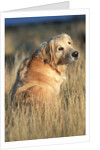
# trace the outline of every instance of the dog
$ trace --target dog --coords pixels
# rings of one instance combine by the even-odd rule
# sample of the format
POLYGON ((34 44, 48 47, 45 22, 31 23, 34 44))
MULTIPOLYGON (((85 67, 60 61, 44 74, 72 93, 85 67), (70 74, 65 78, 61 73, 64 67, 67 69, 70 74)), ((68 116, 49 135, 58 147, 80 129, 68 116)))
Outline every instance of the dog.
POLYGON ((66 68, 66 65, 76 61, 79 57, 79 52, 73 47, 73 43, 71 38, 68 34, 62 33, 62 34, 54 36, 47 41, 48 42, 43 42, 35 52, 29 57, 24 60, 20 66, 18 70, 16 80, 11 90, 11 101, 25 103, 32 101, 39 100, 37 101, 44 102, 49 101, 53 102, 54 99, 59 95, 60 89, 61 86, 64 80, 66 80, 65 72, 66 68))

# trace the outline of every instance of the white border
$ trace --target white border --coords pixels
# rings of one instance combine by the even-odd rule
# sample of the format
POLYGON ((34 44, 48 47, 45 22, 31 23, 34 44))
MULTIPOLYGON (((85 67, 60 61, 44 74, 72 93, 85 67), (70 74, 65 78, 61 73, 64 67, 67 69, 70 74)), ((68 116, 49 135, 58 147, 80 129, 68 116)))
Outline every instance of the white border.
POLYGON ((0 68, 1 68, 0 75, 1 78, 0 79, 1 82, 0 87, 0 104, 1 107, 0 112, 1 118, 0 122, 1 124, 0 128, 1 148, 15 148, 22 147, 39 146, 43 145, 60 144, 71 143, 80 142, 89 141, 89 113, 90 115, 89 110, 89 57, 90 59, 89 52, 89 10, 87 9, 76 9, 78 10, 73 9, 71 10, 64 10, 46 11, 40 11, 20 12, 12 12, 14 13, 9 12, 5 13, 7 12, 1 14, 1 44, 0 57, 1 55, 0 64, 1 65, 0 68), (49 16, 53 16, 70 15, 81 15, 84 14, 86 15, 86 135, 80 136, 65 137, 59 138, 54 138, 38 140, 17 141, 15 142, 5 142, 5 105, 4 98, 5 100, 5 69, 4 71, 5 65, 4 57, 5 55, 5 24, 4 19, 7 18, 24 17, 32 17, 49 16))

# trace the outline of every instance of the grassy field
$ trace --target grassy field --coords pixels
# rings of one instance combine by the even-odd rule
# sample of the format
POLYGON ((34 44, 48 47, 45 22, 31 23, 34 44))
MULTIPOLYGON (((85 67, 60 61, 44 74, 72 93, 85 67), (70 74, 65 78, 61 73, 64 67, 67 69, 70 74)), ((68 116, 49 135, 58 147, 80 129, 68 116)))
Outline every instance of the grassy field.
POLYGON ((5 62, 6 60, 5 67, 5 142, 12 141, 27 140, 59 137, 76 136, 80 135, 84 135, 86 131, 85 126, 85 102, 86 104, 85 97, 85 43, 84 39, 85 33, 85 24, 84 19, 80 21, 68 22, 59 23, 59 24, 54 23, 42 24, 31 26, 20 27, 6 28, 5 39, 5 62), (9 97, 9 93, 12 86, 16 78, 17 70, 22 60, 30 55, 37 49, 41 42, 45 41, 54 35, 62 33, 63 32, 68 33, 72 38, 75 44, 75 47, 79 50, 80 54, 80 59, 75 63, 66 66, 66 75, 68 79, 62 86, 61 92, 57 102, 55 100, 54 104, 55 108, 53 108, 47 105, 45 111, 37 104, 34 109, 34 105, 30 106, 23 105, 22 107, 16 107, 11 105, 9 97))

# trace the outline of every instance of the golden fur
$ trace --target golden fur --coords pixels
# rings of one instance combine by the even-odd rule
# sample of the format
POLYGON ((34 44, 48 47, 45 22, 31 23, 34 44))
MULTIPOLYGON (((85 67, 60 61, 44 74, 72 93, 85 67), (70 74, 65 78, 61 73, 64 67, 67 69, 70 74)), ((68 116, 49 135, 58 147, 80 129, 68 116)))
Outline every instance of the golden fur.
POLYGON ((69 35, 63 33, 63 34, 58 35, 53 37, 49 40, 46 42, 42 43, 35 53, 33 53, 33 55, 26 59, 24 61, 20 66, 18 71, 16 80, 11 90, 11 100, 17 102, 19 101, 23 103, 30 101, 37 100, 37 99, 42 102, 48 101, 52 101, 55 97, 56 98, 60 91, 60 87, 66 76, 64 75, 65 71, 66 64, 73 62, 77 60, 79 56, 78 53, 73 47, 72 41, 69 35))

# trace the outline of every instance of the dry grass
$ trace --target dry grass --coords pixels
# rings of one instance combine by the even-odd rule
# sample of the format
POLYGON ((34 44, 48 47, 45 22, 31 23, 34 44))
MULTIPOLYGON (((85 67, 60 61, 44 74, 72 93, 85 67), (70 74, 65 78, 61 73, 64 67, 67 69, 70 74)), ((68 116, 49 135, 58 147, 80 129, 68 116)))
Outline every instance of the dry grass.
MULTIPOLYGON (((18 107, 13 106, 10 104, 9 95, 10 90, 14 81, 16 77, 17 70, 21 61, 26 57, 32 53, 33 49, 34 48, 38 47, 42 40, 47 39, 52 35, 50 34, 58 34, 62 32, 67 32, 66 29, 69 25, 63 24, 63 26, 59 25, 59 26, 55 25, 51 24, 53 25, 47 25, 46 28, 45 27, 45 25, 38 26, 33 28, 32 27, 21 30, 21 28, 16 29, 17 31, 18 32, 11 30, 6 30, 6 34, 7 38, 11 41, 15 39, 19 36, 19 39, 14 41, 18 41, 14 43, 12 48, 10 44, 7 44, 10 42, 5 43, 6 45, 6 55, 5 78, 5 97, 6 95, 5 102, 5 142, 12 141, 27 140, 38 139, 58 137, 76 136, 85 134, 85 54, 84 47, 80 47, 78 36, 76 39, 76 46, 81 49, 80 50, 80 59, 74 64, 70 64, 66 69, 66 76, 68 77, 68 81, 62 85, 62 89, 59 97, 57 101, 55 101, 54 108, 48 105, 45 106, 45 112, 43 112, 43 109, 38 104, 30 106, 23 105, 22 107, 18 106, 18 107), (33 42, 34 43, 32 47, 29 47, 29 52, 25 51, 27 46, 25 45, 25 41, 29 42, 30 46, 33 42), (41 32, 45 29, 49 31, 44 34, 41 32), (13 64, 11 64, 12 60, 12 56, 14 56, 14 60, 13 64), (20 46, 19 40, 23 44, 20 46), (35 39, 34 37, 35 34, 35 39), (17 44, 17 49, 16 47, 17 44)), ((76 25, 75 23, 70 29, 70 33, 68 34, 72 34, 73 28, 77 26, 76 25)), ((81 22, 80 26, 84 27, 84 23, 82 24, 81 22)), ((76 29, 76 33, 77 31, 78 29, 76 29)), ((79 29, 81 30, 83 31, 83 29, 79 29)))

